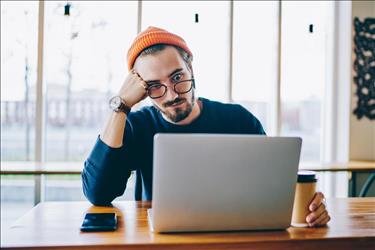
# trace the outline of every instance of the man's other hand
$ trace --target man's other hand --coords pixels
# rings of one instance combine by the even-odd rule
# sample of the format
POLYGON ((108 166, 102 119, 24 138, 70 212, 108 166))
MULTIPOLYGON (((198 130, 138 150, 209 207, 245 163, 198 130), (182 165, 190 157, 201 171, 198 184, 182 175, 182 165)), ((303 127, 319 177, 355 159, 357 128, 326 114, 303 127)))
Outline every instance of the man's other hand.
POLYGON ((308 223, 309 227, 314 227, 325 226, 330 220, 331 219, 326 208, 326 204, 324 195, 320 192, 317 192, 312 200, 312 201, 309 206, 309 211, 311 212, 307 215, 306 220, 307 224, 308 223))

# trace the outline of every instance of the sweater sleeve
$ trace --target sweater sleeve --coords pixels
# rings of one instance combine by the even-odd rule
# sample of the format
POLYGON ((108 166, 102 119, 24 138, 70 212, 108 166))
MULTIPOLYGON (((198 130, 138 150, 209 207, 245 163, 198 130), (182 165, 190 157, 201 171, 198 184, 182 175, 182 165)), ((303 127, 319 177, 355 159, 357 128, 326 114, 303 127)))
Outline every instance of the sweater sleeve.
POLYGON ((135 163, 133 157, 132 151, 134 147, 133 142, 133 137, 131 125, 128 121, 125 127, 125 136, 123 146, 119 148, 112 148, 107 145, 98 137, 94 147, 86 161, 84 163, 84 168, 82 172, 82 181, 83 193, 90 202, 95 205, 109 205, 117 197, 122 195, 125 190, 128 178, 130 177, 131 171, 135 169, 135 163))

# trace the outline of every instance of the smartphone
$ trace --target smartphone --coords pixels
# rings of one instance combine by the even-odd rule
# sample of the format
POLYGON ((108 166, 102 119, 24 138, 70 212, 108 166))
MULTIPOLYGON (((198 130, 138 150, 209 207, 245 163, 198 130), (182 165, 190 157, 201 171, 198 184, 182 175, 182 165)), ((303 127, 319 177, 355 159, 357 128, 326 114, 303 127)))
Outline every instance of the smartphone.
POLYGON ((108 231, 112 231, 116 230, 117 226, 117 218, 115 213, 87 213, 81 226, 81 231, 87 232, 108 231))

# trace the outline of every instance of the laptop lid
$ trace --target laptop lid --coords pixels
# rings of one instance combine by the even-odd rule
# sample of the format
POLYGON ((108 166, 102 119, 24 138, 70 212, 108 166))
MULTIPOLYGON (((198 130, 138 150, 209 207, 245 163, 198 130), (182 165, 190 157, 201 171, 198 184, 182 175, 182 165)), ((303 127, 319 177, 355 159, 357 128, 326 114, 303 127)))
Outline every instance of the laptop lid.
POLYGON ((157 134, 154 138, 152 222, 153 230, 157 232, 210 231, 245 230, 258 229, 284 229, 290 225, 302 139, 287 137, 271 137, 256 135, 191 134, 157 134))

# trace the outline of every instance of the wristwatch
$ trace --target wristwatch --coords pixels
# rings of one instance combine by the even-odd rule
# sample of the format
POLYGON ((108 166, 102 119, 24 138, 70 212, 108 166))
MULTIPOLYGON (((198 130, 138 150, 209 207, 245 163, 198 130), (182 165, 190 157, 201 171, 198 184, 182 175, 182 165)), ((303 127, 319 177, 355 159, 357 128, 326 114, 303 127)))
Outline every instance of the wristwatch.
POLYGON ((131 110, 131 109, 126 103, 120 96, 115 96, 111 98, 109 102, 109 105, 112 110, 116 112, 124 112, 127 116, 131 110))

